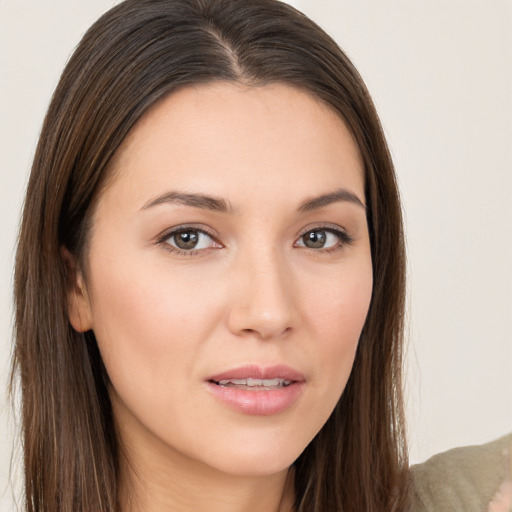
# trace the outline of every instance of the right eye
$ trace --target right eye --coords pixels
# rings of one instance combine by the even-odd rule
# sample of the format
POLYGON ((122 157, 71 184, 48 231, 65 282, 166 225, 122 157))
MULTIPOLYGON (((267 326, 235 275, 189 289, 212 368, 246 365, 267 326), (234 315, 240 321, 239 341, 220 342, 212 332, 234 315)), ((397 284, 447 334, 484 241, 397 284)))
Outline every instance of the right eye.
POLYGON ((168 244, 172 249, 182 253, 193 253, 214 247, 220 247, 220 245, 205 231, 195 228, 179 228, 167 233, 161 242, 168 244))

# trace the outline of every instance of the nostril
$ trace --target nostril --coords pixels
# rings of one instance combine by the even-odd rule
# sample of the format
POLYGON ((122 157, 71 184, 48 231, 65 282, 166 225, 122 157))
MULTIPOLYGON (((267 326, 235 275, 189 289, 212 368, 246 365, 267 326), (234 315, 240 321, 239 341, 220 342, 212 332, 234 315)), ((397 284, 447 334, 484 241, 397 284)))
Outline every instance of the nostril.
POLYGON ((286 327, 282 329, 278 326, 267 326, 266 328, 262 327, 258 329, 248 328, 241 330, 241 333, 249 335, 253 335, 261 338, 265 340, 275 338, 281 338, 285 335, 292 331, 292 327, 286 327))

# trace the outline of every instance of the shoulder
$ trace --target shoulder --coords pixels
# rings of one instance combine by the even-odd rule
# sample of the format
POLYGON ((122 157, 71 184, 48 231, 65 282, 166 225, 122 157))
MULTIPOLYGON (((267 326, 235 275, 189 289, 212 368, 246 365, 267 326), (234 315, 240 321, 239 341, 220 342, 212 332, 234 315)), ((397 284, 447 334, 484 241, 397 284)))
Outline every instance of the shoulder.
POLYGON ((510 454, 512 447, 512 433, 493 442, 481 445, 458 448, 434 456, 422 464, 415 465, 411 468, 413 487, 414 512, 460 512, 484 512, 493 508, 488 506, 496 497, 501 485, 511 477, 510 454))

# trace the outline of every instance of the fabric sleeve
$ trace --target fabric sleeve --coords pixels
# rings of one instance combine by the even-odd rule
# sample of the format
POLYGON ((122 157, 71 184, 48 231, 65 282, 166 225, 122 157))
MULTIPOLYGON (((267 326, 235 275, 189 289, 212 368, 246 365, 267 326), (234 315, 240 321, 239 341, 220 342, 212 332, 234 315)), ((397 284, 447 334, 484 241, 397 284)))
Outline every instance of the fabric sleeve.
MULTIPOLYGON (((508 488, 507 482, 510 478, 510 456, 512 444, 512 433, 488 444, 453 449, 449 451, 432 457, 424 463, 416 465, 411 468, 413 484, 413 512, 499 512, 503 509, 493 507, 500 505, 499 500, 506 504, 508 488)), ((512 511, 510 505, 506 512, 512 511)))

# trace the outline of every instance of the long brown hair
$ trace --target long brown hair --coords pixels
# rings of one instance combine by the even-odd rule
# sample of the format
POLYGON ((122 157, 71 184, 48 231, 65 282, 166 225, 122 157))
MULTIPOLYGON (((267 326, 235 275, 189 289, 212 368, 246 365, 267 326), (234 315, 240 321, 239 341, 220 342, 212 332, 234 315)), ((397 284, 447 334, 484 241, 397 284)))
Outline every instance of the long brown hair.
POLYGON ((215 81, 235 81, 257 85, 279 81, 301 88, 325 102, 343 117, 355 138, 364 161, 366 196, 374 278, 372 300, 349 381, 330 419, 295 462, 296 509, 300 512, 377 512, 406 510, 408 501, 408 477, 401 390, 405 261, 400 203, 391 159, 375 109, 358 71, 330 37, 300 12, 276 0, 127 0, 108 11, 86 33, 63 72, 45 118, 32 169, 25 202, 15 268, 16 340, 12 382, 20 376, 26 512, 115 512, 118 508, 119 446, 108 393, 108 381, 93 333, 76 333, 69 324, 66 303, 67 275, 60 249, 65 246, 80 262, 84 258, 92 208, 112 156, 141 115, 165 95, 187 85, 215 81))

